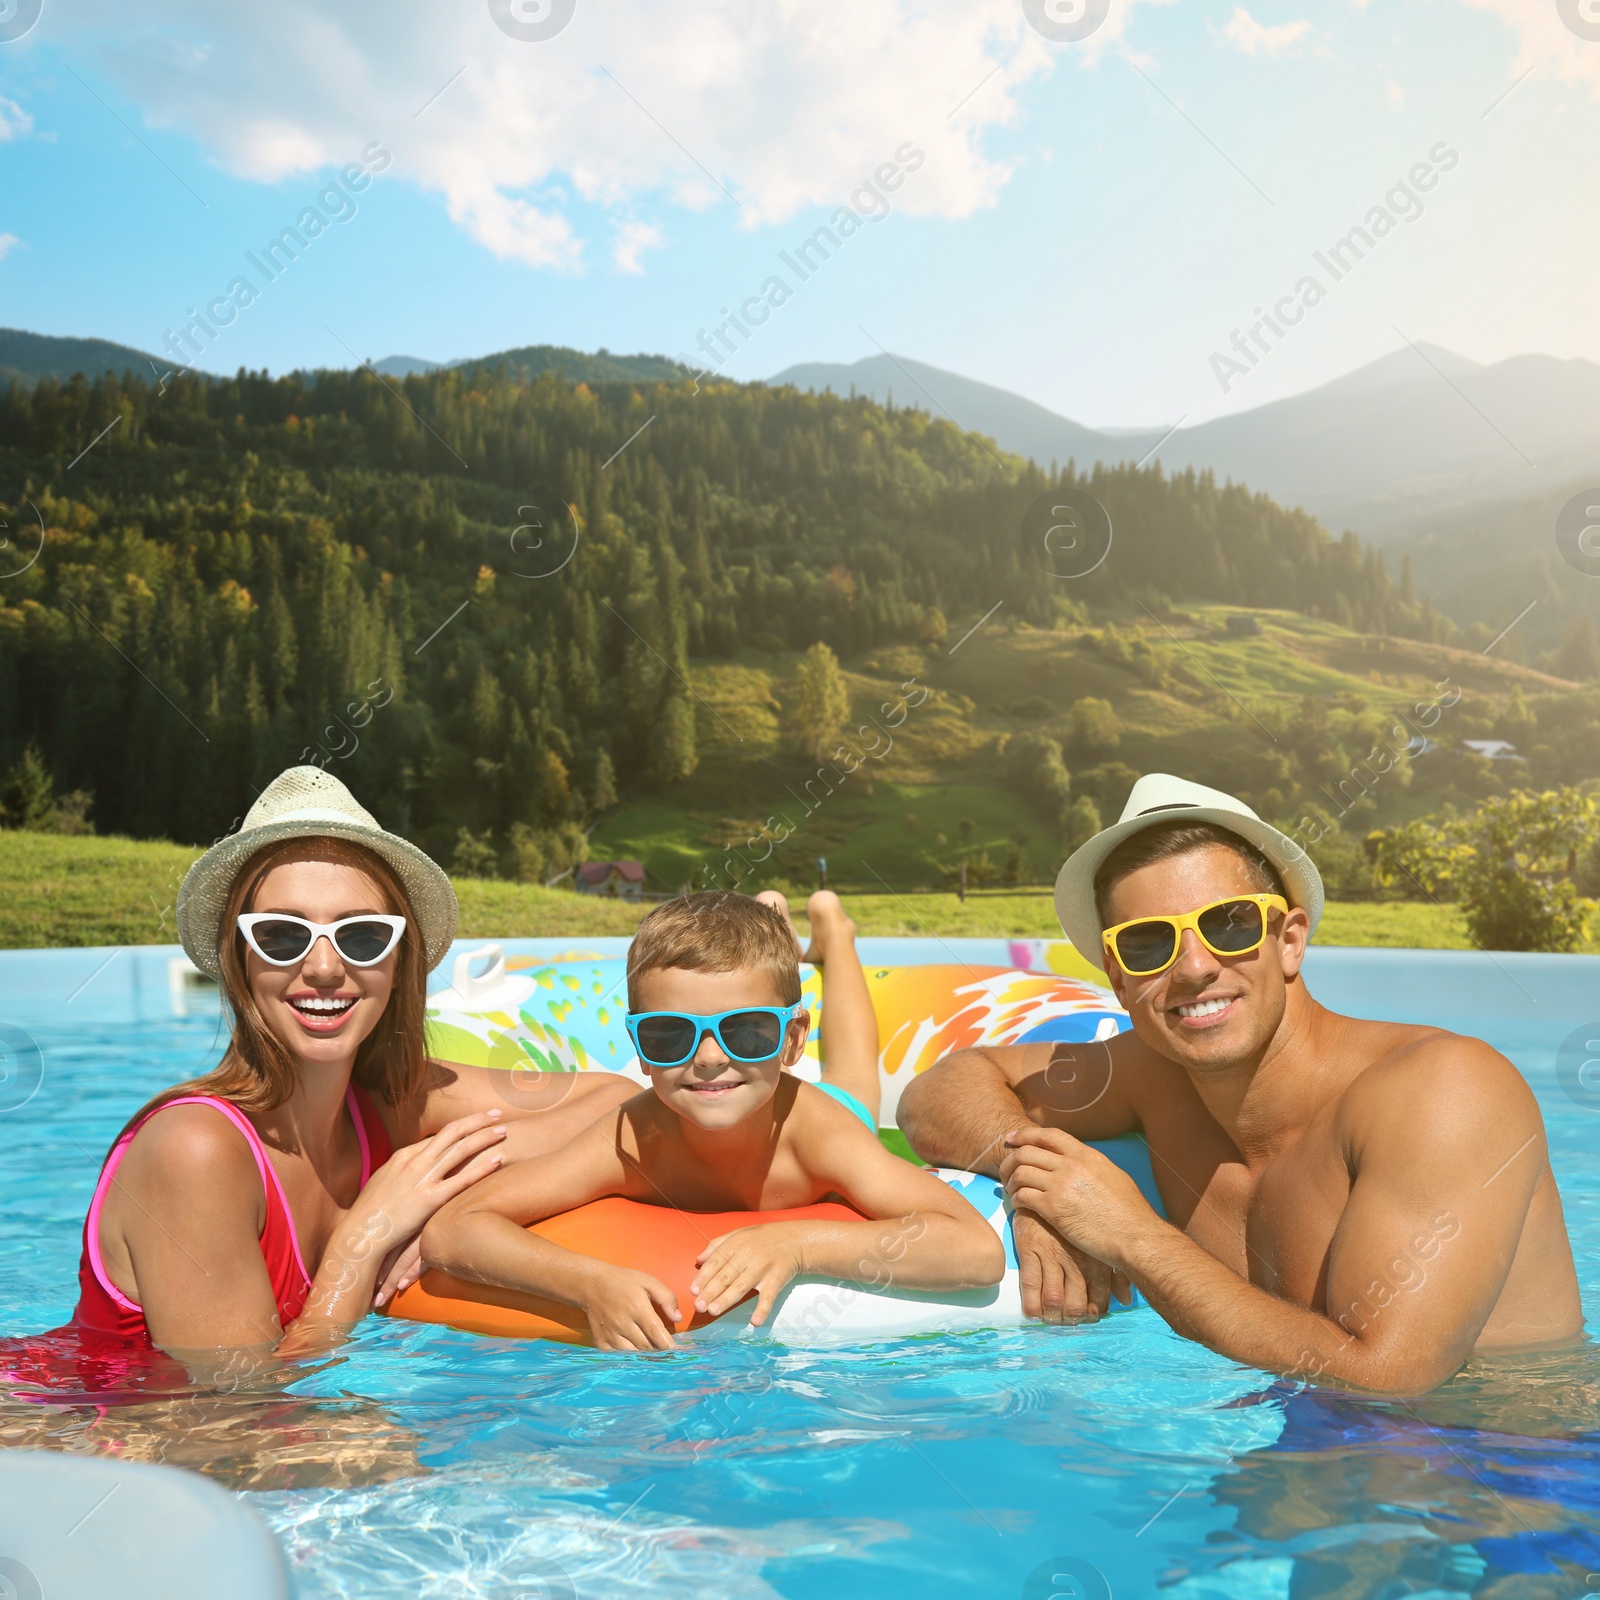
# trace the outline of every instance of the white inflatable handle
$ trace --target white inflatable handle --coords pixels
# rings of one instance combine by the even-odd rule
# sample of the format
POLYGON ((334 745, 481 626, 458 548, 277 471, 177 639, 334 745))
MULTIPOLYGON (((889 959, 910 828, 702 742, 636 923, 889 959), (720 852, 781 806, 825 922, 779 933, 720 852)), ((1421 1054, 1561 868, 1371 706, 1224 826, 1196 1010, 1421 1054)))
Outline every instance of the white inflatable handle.
POLYGON ((501 983, 505 977, 505 959, 503 949, 499 944, 489 944, 464 953, 456 958, 453 968, 453 986, 457 995, 469 1004, 501 983), (471 969, 474 962, 485 958, 489 958, 489 966, 480 974, 474 975, 471 969))

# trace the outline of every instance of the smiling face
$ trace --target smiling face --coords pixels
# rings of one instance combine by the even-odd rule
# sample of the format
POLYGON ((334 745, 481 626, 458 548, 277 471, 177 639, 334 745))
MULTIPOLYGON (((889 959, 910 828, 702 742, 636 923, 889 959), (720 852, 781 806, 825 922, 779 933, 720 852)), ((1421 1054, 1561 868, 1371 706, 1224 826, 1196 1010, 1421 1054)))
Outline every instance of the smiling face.
MULTIPOLYGON (((736 1126, 771 1101, 784 1067, 792 1067, 801 1057, 809 1028, 809 1015, 801 1010, 790 1023, 780 1053, 764 1062, 742 1062, 729 1059, 709 1032, 702 1038, 692 1059, 679 1067, 647 1069, 659 1100, 699 1128, 715 1131, 736 1126)), ((637 1011, 670 1011, 706 1016, 747 1007, 774 1007, 787 1005, 765 970, 745 968, 727 972, 696 971, 680 968, 656 968, 636 975, 634 1000, 637 1011)))
MULTIPOLYGON (((1258 949, 1240 956, 1219 957, 1206 947, 1193 929, 1184 929, 1177 959, 1166 971, 1149 977, 1129 976, 1107 955, 1108 980, 1131 1017, 1135 1032, 1161 1054, 1196 1072, 1232 1067, 1260 1054, 1282 1021, 1287 1003, 1287 982, 1298 974, 1310 931, 1306 913, 1296 907, 1286 915, 1270 910, 1266 939, 1258 949)), ((1106 904, 1109 927, 1139 918, 1188 912, 1227 897, 1261 892, 1244 860, 1225 845, 1209 845, 1132 870, 1112 885, 1106 904)))
MULTIPOLYGON (((298 1061, 340 1065, 350 1060, 384 1012, 393 990, 399 946, 373 967, 348 966, 327 936, 322 936, 302 959, 287 967, 273 966, 245 946, 244 971, 254 1000, 268 1028, 298 1061)), ((319 858, 313 845, 303 853, 275 863, 257 885, 249 910, 282 913, 325 924, 350 916, 394 911, 378 881, 356 866, 319 858)))

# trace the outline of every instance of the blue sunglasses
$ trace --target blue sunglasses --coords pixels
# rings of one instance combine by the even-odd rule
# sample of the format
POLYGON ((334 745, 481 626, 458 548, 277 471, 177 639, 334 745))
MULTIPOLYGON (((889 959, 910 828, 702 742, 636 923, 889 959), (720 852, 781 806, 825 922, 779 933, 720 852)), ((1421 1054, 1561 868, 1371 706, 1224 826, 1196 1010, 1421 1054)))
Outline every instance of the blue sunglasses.
POLYGON ((642 1064, 648 1067, 675 1067, 690 1061, 709 1032, 729 1059, 747 1063, 767 1060, 780 1053, 788 1025, 802 1006, 798 1004, 785 1007, 748 1007, 712 1015, 665 1012, 626 1013, 625 1023, 642 1064))

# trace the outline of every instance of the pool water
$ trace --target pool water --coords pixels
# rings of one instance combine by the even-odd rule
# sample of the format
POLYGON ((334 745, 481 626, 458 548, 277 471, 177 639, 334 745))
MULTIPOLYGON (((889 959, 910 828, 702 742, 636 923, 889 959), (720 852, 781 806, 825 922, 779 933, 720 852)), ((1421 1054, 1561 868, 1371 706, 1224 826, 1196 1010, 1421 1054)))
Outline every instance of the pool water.
MULTIPOLYGON (((0 1400, 0 1443, 96 1451, 199 1468, 244 1494, 282 1541, 301 1596, 919 1595, 1086 1596, 1574 1596, 1600 1591, 1600 1364, 1591 1349, 1478 1364, 1422 1402, 1354 1400, 1282 1383, 1180 1340, 1147 1308, 1084 1329, 1030 1328, 811 1351, 736 1340, 643 1357, 507 1342, 370 1319, 336 1359, 276 1396, 0 1400)), ((126 1117, 155 1089, 209 1067, 220 1043, 215 1009, 175 1016, 162 951, 79 951, 0 954, 0 1336, 63 1323, 73 1308, 81 1222, 103 1151, 126 1117)), ((1600 1309, 1600 1081, 1562 1043, 1600 1036, 1600 959, 1314 950, 1310 988, 1340 1010, 1444 1023, 1488 1038, 1530 1077, 1544 1110, 1590 1318, 1600 1309)))

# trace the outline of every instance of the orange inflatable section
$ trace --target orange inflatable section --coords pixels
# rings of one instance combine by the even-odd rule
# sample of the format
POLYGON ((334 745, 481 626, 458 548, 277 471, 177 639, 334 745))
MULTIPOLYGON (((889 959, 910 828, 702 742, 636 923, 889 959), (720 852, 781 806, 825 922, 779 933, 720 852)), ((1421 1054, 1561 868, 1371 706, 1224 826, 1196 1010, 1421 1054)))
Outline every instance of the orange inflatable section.
MULTIPOLYGON (((854 1209, 836 1202, 762 1212, 694 1213, 610 1196, 532 1225, 528 1230, 570 1250, 616 1265, 649 1273, 674 1290, 685 1316, 673 1330, 682 1333, 714 1319, 694 1311, 690 1289, 697 1257, 714 1238, 745 1226, 796 1220, 862 1220, 854 1209)), ((541 1338, 581 1344, 592 1342, 583 1310, 535 1295, 473 1283, 436 1269, 395 1299, 388 1314, 403 1319, 451 1326, 466 1331, 508 1338, 541 1338)))

